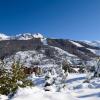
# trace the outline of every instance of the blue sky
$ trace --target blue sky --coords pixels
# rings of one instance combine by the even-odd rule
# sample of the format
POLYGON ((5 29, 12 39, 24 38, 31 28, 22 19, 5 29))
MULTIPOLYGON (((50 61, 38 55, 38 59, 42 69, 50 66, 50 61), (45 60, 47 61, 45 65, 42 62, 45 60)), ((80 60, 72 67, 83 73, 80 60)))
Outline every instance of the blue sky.
POLYGON ((46 36, 48 37, 59 38, 66 38, 82 40, 87 40, 85 39, 92 40, 99 40, 100 38, 100 0, 0 0, 0 32, 8 34, 8 35, 12 35, 20 33, 29 32, 35 33, 36 32, 42 33, 46 36))

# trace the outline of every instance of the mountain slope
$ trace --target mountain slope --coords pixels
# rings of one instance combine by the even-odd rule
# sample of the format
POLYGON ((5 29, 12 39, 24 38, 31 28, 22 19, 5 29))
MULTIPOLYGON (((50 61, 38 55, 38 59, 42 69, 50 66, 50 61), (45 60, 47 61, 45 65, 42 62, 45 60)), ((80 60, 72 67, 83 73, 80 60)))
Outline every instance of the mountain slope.
POLYGON ((100 47, 100 41, 91 41, 83 40, 85 41, 81 41, 89 45, 97 47, 100 47))
POLYGON ((12 65, 14 61, 19 61, 23 66, 28 67, 34 67, 38 66, 39 67, 44 67, 42 68, 47 67, 45 68, 50 67, 55 67, 60 66, 62 61, 64 60, 71 61, 73 57, 74 58, 78 58, 77 57, 59 48, 50 46, 42 46, 42 47, 37 50, 37 49, 30 50, 26 51, 20 51, 15 53, 8 57, 3 60, 5 64, 6 68, 7 66, 11 66, 12 65))
MULTIPOLYGON (((87 47, 86 46, 82 44, 75 41, 66 39, 67 40, 61 39, 48 39, 48 45, 50 45, 58 47, 64 50, 69 52, 70 53, 75 55, 84 60, 90 59, 90 58, 98 56, 94 53, 90 51, 92 50, 87 49, 87 47)), ((100 50, 100 48, 97 49, 100 50)), ((88 47, 88 49, 89 48, 91 47, 88 47)))
POLYGON ((42 34, 38 33, 33 34, 31 33, 22 33, 24 34, 20 34, 15 36, 10 36, 2 35, 1 33, 2 40, 1 38, 0 45, 0 58, 3 59, 4 59, 4 58, 16 53, 17 52, 21 51, 36 50, 40 50, 42 47, 44 50, 47 49, 43 47, 47 47, 50 48, 50 46, 56 47, 64 51, 69 53, 70 54, 74 55, 79 58, 84 60, 88 60, 95 57, 99 55, 100 47, 97 45, 93 46, 95 45, 91 45, 88 43, 83 42, 85 41, 76 41, 68 39, 57 39, 45 38, 42 34))

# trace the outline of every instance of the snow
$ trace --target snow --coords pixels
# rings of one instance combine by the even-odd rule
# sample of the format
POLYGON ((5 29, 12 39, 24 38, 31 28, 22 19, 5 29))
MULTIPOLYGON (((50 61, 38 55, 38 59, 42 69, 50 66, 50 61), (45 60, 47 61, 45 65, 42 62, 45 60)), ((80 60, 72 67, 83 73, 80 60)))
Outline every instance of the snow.
POLYGON ((22 33, 24 34, 19 34, 14 37, 17 38, 19 40, 28 40, 34 38, 38 38, 43 39, 44 38, 42 34, 38 33, 33 33, 35 34, 31 33, 22 33))
POLYGON ((38 33, 28 33, 18 34, 15 36, 7 36, 6 34, 0 33, 0 40, 8 40, 12 39, 23 40, 28 40, 34 38, 40 38, 42 43, 42 40, 44 43, 44 40, 46 45, 46 38, 44 38, 44 36, 42 34, 38 33))
POLYGON ((97 55, 100 55, 100 50, 98 50, 87 48, 89 50, 93 53, 97 55))
POLYGON ((47 40, 42 34, 38 33, 36 34, 34 34, 33 37, 36 38, 40 38, 40 39, 43 44, 44 45, 48 45, 47 42, 47 40))
POLYGON ((62 54, 60 55, 65 54, 70 57, 77 57, 75 55, 68 53, 68 52, 61 49, 57 47, 51 46, 50 47, 56 48, 54 49, 58 51, 58 54, 62 54))
MULTIPOLYGON (((31 33, 22 33, 24 34, 19 34, 14 37, 15 39, 20 40, 28 40, 34 38, 39 38, 44 45, 47 45, 47 40, 46 39, 42 34, 38 33, 33 33, 35 34, 31 33)), ((14 38, 12 37, 11 37, 12 39, 14 38)))
MULTIPOLYGON (((66 88, 62 89, 63 84, 61 82, 63 76, 61 70, 59 70, 60 68, 60 64, 59 66, 55 63, 57 59, 57 58, 61 58, 60 61, 67 59, 70 64, 73 63, 70 61, 74 59, 70 59, 75 57, 75 61, 75 62, 79 62, 77 60, 79 60, 76 56, 71 54, 68 52, 61 49, 57 47, 50 46, 50 50, 52 47, 54 54, 54 58, 48 58, 45 53, 45 50, 35 51, 37 50, 21 51, 20 51, 8 58, 4 59, 4 63, 8 65, 5 66, 11 66, 12 62, 13 64, 13 59, 17 61, 20 60, 20 63, 24 65, 26 67, 33 67, 34 63, 39 63, 38 66, 38 67, 45 68, 45 70, 50 68, 54 68, 57 70, 53 72, 56 74, 56 75, 51 79, 47 81, 48 83, 52 82, 53 84, 52 79, 56 79, 55 82, 57 83, 52 86, 45 87, 51 91, 45 91, 45 88, 43 87, 45 83, 45 79, 42 75, 38 77, 33 73, 29 78, 32 80, 35 86, 33 87, 19 88, 16 93, 12 99, 13 100, 51 100, 89 100, 100 100, 100 78, 95 78, 91 80, 90 79, 90 83, 83 83, 84 81, 87 77, 89 78, 92 74, 93 73, 85 74, 74 73, 72 74, 68 74, 68 77, 63 81, 65 81, 64 86, 65 84, 66 88), (60 86, 61 90, 62 91, 55 91, 57 90, 57 86, 60 86), (57 73, 61 74, 61 77, 57 75, 59 74, 57 73)), ((20 34, 16 36, 18 39, 22 40, 26 40, 34 38, 40 38, 41 42, 45 45, 48 45, 47 42, 46 38, 42 37, 44 36, 39 33, 35 34, 28 33, 24 33, 26 34, 20 34)), ((84 41, 91 45, 96 45, 97 47, 100 43, 100 41, 91 42, 89 41, 84 41)), ((87 48, 87 49, 96 54, 100 54, 98 50, 87 48)), ((83 47, 82 45, 74 41, 69 41, 78 47, 83 47)), ((0 95, 0 100, 7 100, 8 98, 8 97, 4 95, 0 95)), ((10 37, 3 34, 0 34, 1 39, 7 39, 10 37)), ((96 65, 95 67, 97 67, 96 63, 95 61, 91 61, 90 60, 89 65, 93 66, 96 65)), ((73 68, 78 72, 79 69, 77 68, 73 68)), ((20 84, 22 84, 21 80, 17 82, 20 84)))
POLYGON ((68 93, 53 92, 46 92, 43 90, 37 87, 29 88, 28 87, 23 89, 20 88, 17 92, 13 99, 11 100, 34 100, 32 99, 37 100, 66 100, 67 97, 67 100, 78 100, 73 97, 68 93))
POLYGON ((19 34, 14 37, 17 38, 19 40, 27 40, 32 38, 33 37, 31 33, 22 33, 24 34, 19 34))
POLYGON ((82 45, 74 41, 70 41, 70 42, 78 47, 84 47, 82 45))
POLYGON ((33 65, 44 68, 47 69, 45 68, 56 67, 60 65, 57 63, 62 63, 60 62, 66 60, 71 64, 72 64, 73 58, 77 58, 76 56, 69 53, 68 52, 61 49, 57 47, 49 46, 49 48, 53 51, 49 53, 54 56, 52 58, 48 57, 48 55, 46 53, 46 49, 42 49, 42 47, 40 51, 35 50, 21 51, 17 52, 13 55, 9 56, 11 57, 6 58, 3 60, 5 64, 6 67, 11 66, 13 64, 14 60, 17 61, 21 62, 19 63, 21 64, 25 67, 34 67, 33 65))
POLYGON ((93 53, 96 54, 96 51, 94 49, 86 48, 89 50, 93 53))
POLYGON ((41 38, 41 43, 42 41, 43 45, 49 45, 47 43, 47 39, 45 38, 41 38))
POLYGON ((90 81, 90 83, 83 83, 83 82, 86 78, 86 74, 69 74, 68 78, 66 79, 68 79, 67 82, 67 86, 72 96, 76 97, 80 100, 100 100, 100 79, 99 78, 95 78, 90 81))
POLYGON ((45 37, 41 34, 39 33, 35 34, 32 36, 35 38, 41 38, 41 39, 45 37))
MULTIPOLYGON (((67 88, 63 91, 59 92, 51 91, 44 91, 43 87, 39 85, 38 85, 34 87, 27 87, 23 89, 21 88, 18 89, 17 92, 12 99, 13 100, 23 100, 21 99, 28 100, 33 100, 34 97, 34 100, 67 100, 65 99, 70 100, 100 100, 100 80, 99 78, 95 78, 90 81, 90 83, 83 83, 83 82, 86 78, 86 74, 72 73, 74 74, 69 74, 68 78, 67 76, 66 86, 67 88)), ((39 78, 36 78, 35 76, 34 81, 37 80, 38 80, 39 84, 43 84, 43 77, 39 78), (41 82, 39 81, 40 79, 41 81, 41 82)), ((55 88, 51 89, 54 90, 54 89, 55 88)), ((51 88, 53 87, 48 87, 51 88)))
POLYGON ((4 95, 0 95, 0 100, 8 100, 8 97, 4 95))
POLYGON ((97 47, 100 47, 100 41, 99 40, 93 41, 92 41, 85 40, 81 41, 89 45, 97 47))
MULTIPOLYGON (((68 76, 66 81, 66 85, 67 89, 66 87, 63 91, 57 92, 55 92, 55 90, 54 86, 52 87, 48 87, 52 89, 52 91, 45 91, 43 87, 43 85, 45 81, 44 82, 44 77, 37 77, 34 75, 32 75, 33 83, 34 81, 35 85, 36 86, 32 87, 19 88, 14 96, 11 100, 34 100, 32 99, 37 100, 100 100, 100 78, 95 78, 91 80, 90 79, 90 83, 83 83, 83 82, 86 78, 87 75, 86 74, 72 73, 73 74, 69 74, 69 76, 68 76)), ((8 97, 4 95, 0 95, 0 100, 7 100, 8 98, 8 97)))
POLYGON ((0 40, 8 40, 9 38, 10 37, 2 33, 0 33, 0 40))

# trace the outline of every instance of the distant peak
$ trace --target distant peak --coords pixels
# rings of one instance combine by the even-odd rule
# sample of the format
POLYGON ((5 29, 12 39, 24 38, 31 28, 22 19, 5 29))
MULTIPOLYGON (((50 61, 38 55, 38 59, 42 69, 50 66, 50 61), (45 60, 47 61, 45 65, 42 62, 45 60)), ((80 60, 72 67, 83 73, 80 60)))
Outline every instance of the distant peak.
POLYGON ((41 33, 37 33, 32 36, 35 38, 44 38, 44 37, 41 33))
POLYGON ((22 40, 26 40, 34 38, 37 38, 44 39, 44 36, 40 33, 26 33, 18 34, 14 36, 7 36, 6 34, 2 33, 0 33, 0 40, 8 40, 13 39, 22 40))
POLYGON ((5 35, 7 34, 0 33, 0 40, 4 40, 9 39, 9 36, 5 35))
POLYGON ((17 38, 19 40, 26 40, 34 38, 41 38, 42 40, 43 36, 43 35, 39 33, 21 33, 23 34, 19 34, 14 37, 17 38))

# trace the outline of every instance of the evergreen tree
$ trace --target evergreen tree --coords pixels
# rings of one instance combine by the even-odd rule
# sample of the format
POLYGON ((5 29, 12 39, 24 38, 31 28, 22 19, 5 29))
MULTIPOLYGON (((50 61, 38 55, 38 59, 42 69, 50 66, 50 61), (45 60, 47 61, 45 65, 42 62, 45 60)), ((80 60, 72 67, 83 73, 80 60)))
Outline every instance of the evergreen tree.
POLYGON ((59 92, 65 88, 65 83, 66 77, 67 77, 62 68, 57 68, 56 70, 53 68, 52 69, 52 70, 47 72, 46 76, 45 77, 46 81, 45 82, 45 86, 44 87, 45 91, 54 91, 59 92), (58 73, 55 71, 57 70, 59 70, 58 73))
POLYGON ((29 76, 24 73, 24 69, 22 67, 19 63, 19 62, 15 63, 14 63, 11 68, 10 70, 5 69, 3 65, 1 69, 0 82, 0 94, 4 94, 7 95, 11 93, 13 93, 19 88, 17 87, 21 87, 32 86, 32 82, 26 78, 29 76))

